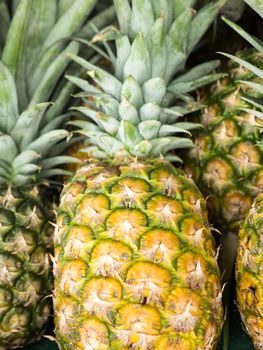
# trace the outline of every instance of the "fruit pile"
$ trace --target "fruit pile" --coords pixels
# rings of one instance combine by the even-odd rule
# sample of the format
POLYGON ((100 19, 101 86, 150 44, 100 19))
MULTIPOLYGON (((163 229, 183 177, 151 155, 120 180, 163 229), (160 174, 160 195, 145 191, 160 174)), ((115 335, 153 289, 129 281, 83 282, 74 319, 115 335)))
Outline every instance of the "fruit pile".
POLYGON ((263 350, 263 46, 255 28, 262 28, 263 0, 56 0, 0 0, 0 349, 40 349, 43 335, 56 342, 61 350, 202 350, 229 349, 235 339, 229 337, 233 299, 237 301, 242 322, 256 350, 263 350), (222 48, 222 33, 228 33, 230 39, 236 38, 221 55, 215 53, 222 48), (237 43, 241 43, 242 50, 234 53, 237 43), (234 285, 236 297, 230 293, 234 285), (221 66, 220 59, 227 64, 221 66))

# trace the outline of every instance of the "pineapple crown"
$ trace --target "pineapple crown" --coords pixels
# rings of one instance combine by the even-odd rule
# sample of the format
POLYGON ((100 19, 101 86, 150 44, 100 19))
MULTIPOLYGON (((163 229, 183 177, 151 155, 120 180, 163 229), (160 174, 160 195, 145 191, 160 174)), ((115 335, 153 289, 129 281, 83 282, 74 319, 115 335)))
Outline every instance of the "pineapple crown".
POLYGON ((71 53, 67 55, 88 71, 88 76, 95 84, 87 80, 70 75, 66 77, 84 91, 76 96, 84 98, 85 106, 73 107, 89 118, 92 122, 81 120, 70 123, 82 129, 81 133, 88 137, 93 146, 85 150, 96 157, 103 158, 114 158, 116 154, 120 154, 142 157, 155 157, 162 155, 171 160, 181 160, 170 151, 180 148, 192 147, 192 142, 188 136, 191 130, 201 125, 179 120, 188 113, 201 108, 200 104, 194 101, 193 97, 189 94, 197 88, 220 78, 220 74, 210 74, 218 65, 219 61, 212 61, 197 66, 186 72, 184 71, 186 60, 226 1, 216 1, 204 7, 198 12, 194 11, 192 7, 196 1, 186 0, 115 0, 114 2, 120 29, 109 27, 104 30, 93 39, 93 43, 99 41, 104 42, 110 59, 114 68, 114 75, 71 53), (116 52, 112 51, 108 41, 114 40, 116 52))
MULTIPOLYGON (((231 59, 238 64, 253 73, 257 79, 257 82, 253 81, 239 80, 239 84, 240 83, 249 88, 249 90, 254 92, 252 97, 244 95, 240 98, 251 106, 251 108, 247 108, 241 107, 239 109, 252 115, 259 119, 263 120, 263 105, 262 101, 263 91, 263 71, 260 67, 256 66, 242 58, 230 54, 224 53, 220 53, 231 59), (258 98, 254 97, 258 95, 258 98)), ((223 17, 223 20, 248 42, 256 51, 260 55, 260 59, 263 60, 263 42, 248 33, 238 25, 227 19, 223 17)), ((254 9, 261 18, 263 18, 263 1, 253 0, 245 0, 246 3, 254 9)))
MULTIPOLYGON (((77 162, 74 158, 60 155, 67 145, 67 140, 70 135, 68 131, 60 128, 69 115, 63 112, 70 99, 70 93, 74 90, 74 85, 62 77, 66 69, 75 73, 80 71, 79 66, 70 64, 71 60, 67 53, 77 54, 79 50, 79 43, 68 38, 78 32, 80 36, 84 34, 90 37, 94 34, 94 30, 90 24, 84 24, 98 0, 56 1, 52 0, 22 0, 10 2, 0 1, 0 19, 1 25, 4 29, 0 36, 1 61, 0 66, 0 167, 0 187, 4 189, 8 186, 17 187, 31 186, 54 175, 69 174, 59 166, 65 163, 77 162), (10 9, 12 4, 14 13, 12 21, 10 9), (56 101, 55 105, 49 101, 56 101)), ((93 26, 104 26, 113 16, 113 8, 93 18, 93 26)))

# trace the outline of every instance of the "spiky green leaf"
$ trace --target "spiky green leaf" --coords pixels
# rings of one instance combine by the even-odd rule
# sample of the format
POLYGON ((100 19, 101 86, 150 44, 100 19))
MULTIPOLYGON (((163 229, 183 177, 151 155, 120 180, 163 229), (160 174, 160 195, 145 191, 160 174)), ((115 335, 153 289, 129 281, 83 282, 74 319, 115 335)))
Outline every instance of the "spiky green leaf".
POLYGON ((130 27, 130 34, 134 39, 136 36, 138 32, 142 33, 146 36, 148 32, 152 27, 153 25, 155 20, 154 15, 154 13, 151 0, 132 0, 132 9, 130 27))
POLYGON ((70 58, 66 55, 70 53, 76 54, 79 48, 79 44, 73 41, 67 47, 51 64, 43 76, 40 83, 37 88, 32 97, 29 104, 31 106, 39 103, 43 101, 47 101, 50 97, 55 86, 55 85, 63 73, 70 62, 70 58))
POLYGON ((218 60, 214 60, 212 61, 206 62, 198 65, 193 68, 192 68, 187 72, 183 74, 182 74, 177 78, 172 81, 170 85, 180 82, 188 82, 202 77, 213 71, 220 65, 220 61, 218 60))
POLYGON ((259 83, 255 83, 250 81, 249 81, 240 80, 236 81, 247 86, 263 96, 263 85, 259 83))
POLYGON ((152 145, 152 154, 157 157, 160 155, 164 155, 170 150, 175 149, 179 149, 183 148, 185 149, 194 147, 193 146, 193 144, 191 140, 186 138, 174 137, 161 137, 155 139, 151 141, 152 145))
POLYGON ((200 10, 198 11, 193 20, 191 25, 191 29, 189 38, 188 49, 188 53, 192 52, 196 45, 200 40, 214 20, 218 14, 223 5, 228 1, 226 0, 219 0, 219 1, 210 3, 206 6, 205 6, 200 10))
POLYGON ((114 97, 119 100, 120 99, 122 86, 121 82, 113 76, 102 69, 99 68, 93 65, 87 61, 83 59, 72 53, 68 53, 67 56, 85 68, 89 71, 89 74, 94 80, 96 82, 101 86, 104 92, 108 93, 114 97))
POLYGON ((221 54, 233 60, 242 66, 246 68, 252 72, 256 75, 261 79, 263 79, 263 70, 262 70, 259 68, 258 68, 252 64, 240 58, 230 54, 220 52, 220 54, 221 54))
POLYGON ((170 1, 171 0, 152 0, 152 5, 154 9, 155 17, 157 19, 161 17, 164 19, 164 26, 166 33, 170 27, 172 23, 173 17, 173 11, 171 10, 170 1))
MULTIPOLYGON (((63 125, 64 125, 68 118, 69 119, 72 115, 68 113, 67 114, 61 115, 59 115, 50 122, 48 122, 45 126, 40 129, 39 134, 40 135, 42 135, 52 130, 58 129, 59 128, 63 125)), ((46 117, 46 116, 49 110, 45 113, 45 119, 46 117)))
POLYGON ((81 107, 73 107, 74 110, 80 111, 85 115, 89 117, 92 120, 103 130, 104 130, 111 135, 115 135, 117 132, 119 126, 119 122, 114 118, 105 114, 90 109, 85 107, 79 106, 81 107))
POLYGON ((122 37, 116 40, 116 44, 117 56, 115 64, 115 74, 118 79, 123 79, 123 72, 124 66, 130 54, 131 50, 131 45, 128 37, 126 36, 122 36, 122 37))
POLYGON ((175 83, 169 86, 168 90, 174 93, 184 94, 187 93, 191 92, 201 87, 209 84, 215 81, 217 81, 226 76, 224 75, 226 74, 214 73, 216 74, 212 74, 201 77, 201 78, 190 81, 186 81, 175 83))
POLYGON ((20 110, 22 110, 27 106, 29 98, 27 88, 28 75, 35 63, 36 58, 39 53, 39 47, 50 30, 54 23, 56 11, 55 2, 51 0, 39 0, 38 2, 30 0, 21 0, 17 8, 9 29, 5 47, 4 47, 2 59, 7 64, 14 76, 16 81, 17 87, 20 110))
POLYGON ((159 131, 159 137, 164 137, 169 136, 176 133, 181 133, 191 135, 189 131, 184 129, 185 128, 181 128, 177 126, 174 125, 177 125, 178 124, 173 125, 162 125, 159 131))
POLYGON ((15 123, 18 117, 18 105, 16 87, 15 83, 14 78, 10 71, 6 66, 6 65, 0 62, 0 118, 0 130, 3 132, 9 132, 15 123))
POLYGON ((255 116, 255 117, 260 119, 263 120, 263 112, 258 111, 253 109, 245 108, 239 108, 239 110, 241 110, 255 116))
POLYGON ((188 8, 182 12, 174 21, 169 31, 169 34, 172 39, 173 47, 174 47, 176 51, 180 51, 181 52, 186 53, 188 44, 188 40, 191 26, 193 13, 191 9, 189 8, 188 8))
POLYGON ((42 51, 43 53, 50 46, 56 42, 60 40, 71 36, 79 29, 93 9, 96 4, 97 0, 75 0, 65 13, 62 15, 53 27, 49 34, 46 38, 43 44, 42 51))
POLYGON ((166 86, 165 81, 161 78, 152 78, 144 83, 142 87, 143 94, 145 103, 149 103, 150 102, 158 104, 161 104, 165 95, 166 91, 166 86))
POLYGON ((126 120, 136 125, 138 124, 140 120, 138 112, 138 109, 132 104, 124 97, 119 105, 119 109, 118 110, 120 117, 121 120, 126 120))
POLYGON ((39 85, 43 76, 46 72, 52 63, 55 58, 59 55, 65 46, 66 42, 61 41, 54 44, 45 51, 41 56, 35 66, 34 70, 30 75, 30 79, 28 83, 28 87, 29 95, 32 97, 39 85))
POLYGON ((141 121, 150 120, 160 120, 161 108, 158 104, 150 102, 148 103, 147 103, 140 108, 139 113, 141 121))
POLYGON ((1 2, 0 5, 0 22, 1 26, 0 35, 0 54, 1 54, 3 47, 6 41, 6 37, 8 32, 8 30, 10 23, 10 16, 7 5, 5 2, 1 2))
POLYGON ((130 104, 134 105, 137 109, 141 107, 143 103, 145 95, 143 96, 142 90, 138 82, 134 77, 130 75, 124 80, 122 88, 121 96, 127 100, 130 104))
POLYGON ((263 19, 263 4, 262 0, 245 0, 245 1, 249 6, 253 8, 255 12, 257 12, 263 19))
POLYGON ((75 0, 59 0, 58 3, 58 14, 59 18, 61 16, 71 7, 75 0))
POLYGON ((43 103, 27 108, 19 117, 16 123, 11 132, 12 137, 22 150, 30 143, 34 141, 38 134, 39 130, 39 126, 42 118, 46 110, 50 103, 43 103))
POLYGON ((256 38, 252 35, 248 33, 242 28, 233 22, 223 17, 224 22, 226 23, 233 29, 241 36, 251 44, 254 48, 260 52, 263 52, 263 42, 256 38))
POLYGON ((154 138, 158 137, 159 132, 161 125, 162 124, 158 121, 154 120, 147 120, 142 122, 138 125, 138 129, 143 138, 147 140, 150 140, 154 138))
POLYGON ((7 162, 12 163, 12 162, 15 158, 17 156, 18 150, 16 145, 12 138, 8 135, 2 134, 0 134, 0 151, 1 149, 0 155, 0 159, 1 159, 7 162))
POLYGON ((118 137, 124 144, 128 146, 132 146, 135 145, 141 141, 142 141, 142 138, 138 131, 138 130, 131 122, 127 121, 121 121, 120 124, 118 131, 118 137))
POLYGON ((152 77, 164 77, 167 62, 167 53, 165 39, 165 17, 161 17, 156 20, 154 25, 148 33, 146 38, 152 63, 151 72, 152 77))
POLYGON ((151 61, 149 52, 144 38, 142 33, 138 33, 134 41, 133 42, 130 54, 124 66, 124 78, 131 76, 137 80, 139 84, 141 84, 148 80, 151 76, 151 61))
MULTIPOLYGON (((78 33, 77 32, 77 37, 81 37, 84 38, 89 39, 93 38, 97 31, 105 27, 110 24, 114 21, 116 15, 115 13, 114 6, 112 6, 99 13, 98 14, 82 26, 78 33)), ((86 47, 85 50, 86 52, 86 47)))
POLYGON ((131 18, 132 14, 130 5, 128 0, 113 0, 115 7, 118 19, 118 22, 120 26, 121 31, 126 35, 129 35, 130 31, 130 26, 131 18))
POLYGON ((82 162, 78 159, 74 157, 62 155, 63 156, 59 156, 48 158, 45 159, 40 161, 39 164, 43 169, 50 169, 58 166, 64 164, 78 164, 82 162))
POLYGON ((39 137, 31 143, 27 145, 26 146, 23 150, 31 150, 41 155, 41 157, 46 157, 50 150, 55 145, 60 141, 69 137, 69 132, 65 130, 61 129, 57 130, 53 130, 39 137))
POLYGON ((183 11, 189 8, 191 8, 195 5, 196 1, 197 0, 172 0, 173 4, 174 17, 176 17, 180 15, 183 11))
POLYGON ((28 150, 23 152, 22 152, 16 157, 12 163, 12 165, 14 169, 18 169, 23 166, 29 163, 33 163, 39 159, 40 158, 39 154, 34 151, 28 150))

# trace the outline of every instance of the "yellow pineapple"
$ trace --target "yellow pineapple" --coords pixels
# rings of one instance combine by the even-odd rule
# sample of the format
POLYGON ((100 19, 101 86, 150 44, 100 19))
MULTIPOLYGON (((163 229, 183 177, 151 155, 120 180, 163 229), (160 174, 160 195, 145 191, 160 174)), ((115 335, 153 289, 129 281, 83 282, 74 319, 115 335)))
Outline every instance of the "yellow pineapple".
POLYGON ((170 347, 176 349, 214 349, 222 324, 221 289, 213 239, 207 221, 204 201, 193 182, 185 177, 181 171, 172 167, 169 162, 163 159, 155 159, 148 161, 132 158, 126 160, 92 161, 78 170, 71 182, 66 185, 62 193, 55 237, 56 253, 56 327, 57 337, 62 349, 69 349, 69 343, 73 348, 108 349, 146 349, 170 347))
POLYGON ((236 274, 237 288, 236 286, 238 304, 242 319, 248 332, 252 339, 256 349, 259 350, 263 349, 263 313, 262 309, 263 301, 262 261, 263 255, 263 242, 262 233, 263 211, 263 195, 260 194, 251 208, 239 234, 239 244, 237 253, 236 274))
MULTIPOLYGON (((263 249, 263 237, 262 233, 263 215, 263 194, 261 193, 255 200, 248 213, 239 234, 239 243, 237 252, 236 273, 236 287, 238 304, 242 320, 249 335, 250 335, 256 350, 263 350, 263 286, 262 271, 263 249)), ((262 154, 261 143, 262 145, 262 133, 263 105, 262 101, 263 85, 263 75, 262 58, 263 46, 261 42, 248 34, 240 28, 235 28, 258 50, 253 54, 258 57, 261 64, 254 66, 245 61, 244 66, 255 74, 253 81, 243 81, 244 85, 248 87, 245 101, 250 103, 249 108, 245 111, 250 114, 250 120, 254 119, 254 124, 250 125, 255 134, 253 128, 258 129, 258 139, 255 144, 262 154)), ((257 165, 254 176, 257 180, 257 190, 252 193, 252 198, 259 192, 262 192, 262 167, 260 158, 257 165)), ((247 0, 246 1, 263 19, 263 1, 247 0)), ((252 159, 253 153, 249 157, 252 159)), ((253 158, 257 161, 257 157, 253 158)))
POLYGON ((71 122, 82 129, 81 133, 87 137, 90 158, 64 187, 58 212, 55 236, 55 290, 54 294, 56 334, 61 350, 83 349, 88 350, 127 349, 148 350, 153 349, 214 350, 221 330, 223 319, 220 278, 216 258, 217 254, 208 221, 204 200, 194 183, 180 170, 173 167, 169 160, 179 161, 179 157, 174 154, 174 149, 193 147, 188 132, 199 125, 178 120, 190 111, 202 107, 187 94, 197 86, 219 78, 218 74, 208 74, 217 66, 218 62, 209 62, 178 75, 190 53, 218 12, 223 1, 211 3, 195 14, 189 2, 181 1, 125 1, 115 0, 115 6, 121 29, 108 28, 98 35, 96 39, 114 39, 118 55, 113 60, 115 71, 114 76, 73 54, 68 55, 88 70, 88 74, 95 83, 71 76, 67 78, 83 89, 85 95, 95 97, 88 105, 74 108, 91 119, 94 123, 84 120, 71 122))
MULTIPOLYGON (((226 228, 222 236, 223 256, 223 267, 226 271, 225 275, 229 280, 232 273, 232 268, 237 252, 236 275, 236 288, 239 308, 243 322, 257 350, 263 350, 263 286, 262 275, 263 241, 262 236, 263 210, 262 201, 263 181, 262 148, 263 106, 262 102, 263 90, 263 47, 262 42, 245 31, 237 25, 226 19, 226 23, 251 44, 254 47, 234 56, 225 53, 227 57, 231 58, 229 76, 212 89, 213 92, 202 118, 202 122, 206 128, 196 136, 196 147, 190 151, 190 158, 188 167, 202 190, 207 195, 211 210, 210 214, 214 221, 226 228), (245 218, 238 239, 238 248, 236 252, 236 244, 237 236, 229 231, 237 232, 245 218)), ((245 0, 258 14, 263 19, 263 0, 245 0)), ((228 298, 231 298, 229 290, 228 298)))

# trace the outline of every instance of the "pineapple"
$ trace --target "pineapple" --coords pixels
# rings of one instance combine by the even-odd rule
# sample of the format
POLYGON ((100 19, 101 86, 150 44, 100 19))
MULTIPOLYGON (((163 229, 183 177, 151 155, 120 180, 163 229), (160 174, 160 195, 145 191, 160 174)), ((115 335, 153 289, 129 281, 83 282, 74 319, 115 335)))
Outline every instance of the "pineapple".
MULTIPOLYGON (((263 246, 262 225, 263 219, 263 195, 261 192, 258 196, 250 209, 248 214, 239 234, 239 241, 237 253, 236 272, 236 285, 237 299, 239 308, 243 322, 248 333, 251 337, 255 347, 258 350, 263 350, 263 315, 262 311, 263 295, 262 293, 263 289, 262 270, 263 246)), ((252 66, 248 67, 254 74, 256 83, 246 82, 247 86, 252 90, 253 96, 260 97, 260 99, 246 100, 252 104, 253 110, 247 110, 254 118, 258 118, 258 131, 259 135, 262 127, 263 111, 262 95, 263 85, 263 68, 261 63, 260 70, 252 66)), ((262 56, 263 51, 263 47, 262 43, 258 41, 243 31, 241 29, 241 34, 248 39, 248 40, 262 56)), ((257 2, 249 0, 248 4, 252 6, 259 15, 263 18, 263 1, 257 2)), ((259 136, 259 150, 262 142, 260 136, 259 136)))
POLYGON ((239 244, 237 253, 236 272, 236 280, 237 284, 236 288, 237 294, 237 299, 241 316, 247 331, 253 341, 254 345, 257 350, 263 350, 263 315, 262 310, 263 296, 262 292, 263 290, 262 271, 263 247, 262 225, 263 219, 263 194, 260 194, 252 206, 239 234, 239 244))
POLYGON ((93 41, 111 39, 115 41, 117 55, 110 51, 115 70, 114 75, 73 54, 67 55, 88 70, 89 81, 69 75, 69 80, 83 89, 82 96, 91 97, 85 105, 73 108, 94 121, 80 120, 71 123, 81 128, 80 133, 86 136, 90 145, 87 150, 90 158, 75 174, 62 191, 55 232, 55 255, 54 264, 55 286, 54 296, 55 314, 55 332, 61 350, 146 349, 214 350, 221 330, 223 315, 221 300, 222 293, 217 262, 217 253, 208 223, 204 200, 192 180, 186 177, 182 170, 174 168, 169 161, 179 159, 174 149, 193 147, 188 132, 200 125, 178 119, 191 111, 202 107, 188 94, 196 87, 220 77, 216 74, 208 74, 219 63, 209 62, 182 73, 186 59, 215 17, 225 1, 213 2, 195 14, 191 7, 195 1, 143 0, 116 0, 114 4, 121 30, 111 27, 98 34, 93 41))
MULTIPOLYGON (((263 111, 262 98, 263 66, 262 62, 263 54, 263 47, 262 43, 235 24, 225 19, 227 23, 251 44, 254 48, 245 51, 236 56, 225 54, 235 62, 230 64, 230 76, 219 83, 214 89, 206 110, 202 118, 205 130, 196 137, 196 148, 190 151, 191 159, 187 167, 198 182, 204 193, 209 195, 208 199, 211 209, 211 217, 221 225, 228 229, 222 240, 224 249, 228 251, 223 258, 229 265, 224 264, 228 277, 232 273, 229 257, 234 260, 236 252, 232 245, 236 238, 230 231, 236 232, 240 224, 248 213, 248 215, 239 235, 236 269, 237 297, 242 319, 248 332, 252 339, 257 350, 263 349, 262 289, 262 269, 260 265, 262 260, 262 234, 261 227, 263 182, 262 149, 262 127, 263 111), (255 204, 251 206, 256 196, 257 198, 255 204)), ((246 0, 246 2, 263 18, 263 1, 246 0)))
MULTIPOLYGON (((61 114, 69 100, 69 94, 74 86, 65 79, 59 79, 69 65, 70 59, 66 56, 66 52, 77 53, 79 44, 64 39, 82 28, 81 26, 97 1, 75 1, 65 14, 56 19, 58 2, 43 0, 36 1, 20 0, 17 4, 16 10, 6 32, 2 32, 0 72, 0 233, 0 349, 13 349, 35 341, 42 335, 51 310, 51 301, 52 277, 50 259, 53 229, 49 222, 53 217, 53 205, 47 198, 42 185, 49 185, 50 176, 64 174, 61 164, 68 162, 76 162, 73 158, 60 155, 71 133, 59 128, 68 115, 61 114), (54 106, 50 101, 56 102, 54 106)), ((1 13, 0 20, 7 19, 8 9, 6 3, 2 1, 0 6, 7 11, 1 13)), ((97 17, 96 21, 102 21, 102 17, 97 17)), ((108 23, 108 17, 104 24, 108 23)))
MULTIPOLYGON (((203 95, 202 102, 207 105, 201 118, 204 128, 197 132, 194 142, 195 146, 187 155, 187 164, 185 168, 186 172, 191 175, 207 199, 210 212, 211 220, 227 231, 237 232, 256 196, 263 192, 263 166, 262 161, 263 157, 262 140, 262 109, 254 112, 257 107, 262 96, 263 68, 263 49, 260 43, 246 33, 238 26, 225 19, 226 22, 252 44, 254 48, 245 50, 236 56, 226 54, 224 55, 234 60, 229 63, 228 77, 220 81, 203 95)), ((260 7, 255 7, 261 15, 260 7)))
MULTIPOLYGON (((195 138, 195 147, 188 153, 188 162, 186 168, 187 173, 192 175, 202 191, 207 197, 211 215, 211 220, 220 226, 232 231, 236 231, 252 204, 253 200, 262 190, 263 168, 261 164, 262 150, 257 144, 261 142, 261 134, 260 129, 262 122, 251 110, 247 98, 260 97, 260 92, 255 93, 250 83, 260 83, 261 79, 244 66, 237 64, 230 63, 229 78, 224 79, 211 89, 211 94, 207 102, 207 94, 204 102, 208 104, 201 118, 204 128, 195 138)), ((253 65, 257 69, 263 68, 262 61, 262 53, 250 50, 242 53, 239 59, 253 65)))

